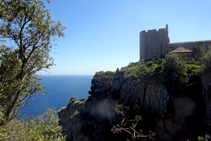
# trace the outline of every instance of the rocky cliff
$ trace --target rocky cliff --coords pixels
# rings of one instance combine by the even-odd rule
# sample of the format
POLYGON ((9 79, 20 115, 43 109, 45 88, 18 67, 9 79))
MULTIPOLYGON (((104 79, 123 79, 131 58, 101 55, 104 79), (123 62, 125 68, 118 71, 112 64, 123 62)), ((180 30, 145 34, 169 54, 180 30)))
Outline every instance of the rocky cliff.
MULTIPOLYGON (((124 140, 128 139, 132 140, 131 136, 126 132, 123 131, 117 134, 111 133, 111 128, 122 120, 122 116, 117 114, 115 111, 116 105, 122 104, 131 107, 131 111, 127 117, 133 119, 136 114, 140 114, 143 118, 136 127, 144 130, 144 134, 148 134, 149 129, 156 133, 155 140, 164 140, 168 141, 173 140, 197 140, 197 136, 204 136, 205 133, 210 134, 211 120, 211 73, 206 73, 199 77, 203 85, 202 87, 196 87, 185 91, 189 94, 173 95, 168 92, 163 84, 158 81, 138 81, 132 77, 127 77, 123 74, 126 72, 117 70, 113 77, 111 87, 104 87, 104 92, 97 95, 95 93, 100 92, 103 86, 92 89, 92 95, 83 101, 70 101, 66 107, 61 108, 58 114, 60 119, 60 124, 63 128, 62 134, 67 136, 67 140, 99 141, 124 140), (138 107, 134 111, 134 107, 138 107)), ((149 140, 149 138, 140 138, 140 140, 149 140)))

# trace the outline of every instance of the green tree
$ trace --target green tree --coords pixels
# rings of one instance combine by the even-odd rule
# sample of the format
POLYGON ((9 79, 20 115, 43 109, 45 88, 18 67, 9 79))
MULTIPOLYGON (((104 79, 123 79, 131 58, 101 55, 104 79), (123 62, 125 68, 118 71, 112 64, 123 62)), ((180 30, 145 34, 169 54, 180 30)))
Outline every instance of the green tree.
POLYGON ((187 66, 185 61, 177 54, 167 54, 164 61, 163 60, 162 67, 162 74, 163 82, 167 88, 167 90, 171 92, 172 93, 177 93, 176 89, 177 90, 178 90, 182 88, 181 85, 181 83, 185 83, 187 80, 187 66))
POLYGON ((163 84, 165 85, 167 89, 170 93, 178 95, 190 94, 192 93, 188 93, 188 90, 194 90, 196 91, 194 92, 199 94, 201 90, 201 80, 199 76, 199 74, 203 72, 204 70, 204 66, 200 65, 190 64, 188 64, 188 61, 177 54, 167 54, 162 64, 162 72, 161 74, 163 79, 162 80, 163 84), (186 89, 187 91, 187 92, 185 91, 186 89))
POLYGON ((199 59, 200 64, 202 64, 206 67, 205 71, 208 72, 206 71, 210 71, 211 67, 211 46, 209 46, 209 50, 199 59))
POLYGON ((89 91, 89 94, 94 95, 92 96, 96 95, 110 93, 111 89, 112 83, 114 72, 110 71, 105 71, 107 72, 101 71, 97 72, 96 72, 92 80, 91 81, 92 86, 91 87, 91 91, 89 91))
POLYGON ((204 55, 204 51, 202 47, 200 46, 196 46, 192 49, 193 51, 193 58, 198 61, 200 56, 201 57, 204 55))
POLYGON ((0 0, 0 35, 1 39, 8 39, 14 42, 15 46, 13 47, 8 47, 4 45, 1 45, 0 52, 0 105, 2 108, 3 118, 4 120, 0 120, 0 125, 7 123, 16 117, 22 108, 30 101, 31 97, 41 95, 43 88, 41 83, 38 82, 42 79, 36 75, 40 70, 47 69, 54 64, 53 60, 49 54, 53 45, 53 41, 58 37, 64 36, 64 32, 65 27, 58 21, 54 21, 51 19, 49 10, 45 6, 44 2, 37 0, 0 0))

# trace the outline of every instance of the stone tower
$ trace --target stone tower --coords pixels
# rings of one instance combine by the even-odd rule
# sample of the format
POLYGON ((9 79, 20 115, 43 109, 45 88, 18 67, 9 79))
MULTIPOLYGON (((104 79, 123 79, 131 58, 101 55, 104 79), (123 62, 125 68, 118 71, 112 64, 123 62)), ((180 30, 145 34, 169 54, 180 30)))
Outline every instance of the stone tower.
POLYGON ((169 37, 168 36, 168 25, 166 25, 166 28, 159 29, 158 32, 156 29, 152 30, 144 31, 140 32, 140 62, 143 58, 145 62, 146 61, 150 60, 155 56, 157 58, 163 58, 168 52, 169 37))

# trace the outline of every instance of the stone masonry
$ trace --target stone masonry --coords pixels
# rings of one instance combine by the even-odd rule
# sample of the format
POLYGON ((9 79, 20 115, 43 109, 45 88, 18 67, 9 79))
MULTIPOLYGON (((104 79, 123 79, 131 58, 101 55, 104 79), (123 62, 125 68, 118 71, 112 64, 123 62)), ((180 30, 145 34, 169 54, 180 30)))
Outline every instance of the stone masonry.
POLYGON ((167 54, 175 49, 179 47, 182 47, 190 50, 194 47, 200 45, 206 52, 209 48, 210 45, 211 47, 211 40, 197 41, 187 42, 169 43, 168 30, 168 25, 166 25, 166 28, 159 29, 158 32, 156 29, 145 31, 140 32, 140 61, 144 59, 144 61, 146 61, 150 60, 154 57, 158 59, 159 58, 163 58, 167 54))

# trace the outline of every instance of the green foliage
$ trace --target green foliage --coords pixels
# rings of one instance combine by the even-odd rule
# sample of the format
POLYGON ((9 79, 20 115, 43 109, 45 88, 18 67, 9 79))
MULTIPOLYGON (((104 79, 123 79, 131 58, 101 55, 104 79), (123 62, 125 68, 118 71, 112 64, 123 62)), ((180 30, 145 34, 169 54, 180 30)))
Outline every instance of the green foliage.
POLYGON ((38 96, 43 94, 42 93, 43 88, 41 83, 38 83, 41 79, 35 75, 31 75, 26 73, 23 77, 21 75, 22 63, 18 58, 18 51, 16 50, 11 50, 11 48, 6 48, 2 47, 1 49, 1 53, 0 60, 1 60, 0 65, 0 95, 3 97, 0 97, 0 105, 3 107, 2 112, 5 118, 5 121, 0 122, 0 124, 3 124, 10 121, 10 120, 15 118, 19 113, 20 110, 28 103, 30 98, 34 96, 38 96), (38 91, 41 93, 34 93, 38 91))
POLYGON ((132 63, 128 63, 130 64, 125 67, 123 67, 122 66, 121 71, 125 71, 129 68, 131 68, 141 63, 137 62, 134 63, 135 62, 133 62, 132 63))
POLYGON ((208 141, 204 139, 206 138, 199 136, 198 137, 198 141, 208 141))
POLYGON ((206 133, 204 137, 200 136, 198 136, 198 140, 196 141, 209 141, 211 138, 209 137, 211 136, 207 134, 206 133))
POLYGON ((76 100, 76 98, 75 97, 71 97, 70 100, 70 102, 75 102, 76 100))
POLYGON ((76 110, 71 117, 72 118, 80 114, 81 113, 77 110, 76 110))
POLYGON ((87 99, 83 98, 78 101, 82 102, 86 100, 87 99))
POLYGON ((58 125, 58 119, 56 115, 55 117, 56 112, 55 109, 49 109, 48 112, 44 113, 44 114, 34 118, 27 118, 19 120, 15 119, 13 120, 5 126, 3 126, 0 128, 5 130, 4 131, 3 133, 1 129, 0 132, 0 140, 5 141, 19 141, 17 140, 24 141, 49 141, 65 141, 65 137, 63 137, 61 133, 62 127, 58 125))
POLYGON ((96 72, 91 82, 92 86, 91 87, 91 91, 89 91, 89 94, 95 95, 98 94, 103 94, 109 92, 110 92, 113 78, 114 72, 109 71, 103 72, 105 71, 99 71, 101 72, 96 72))
POLYGON ((125 75, 131 77, 137 78, 138 80, 151 79, 157 79, 155 78, 159 77, 160 71, 161 71, 161 67, 159 63, 163 62, 162 61, 162 59, 158 60, 157 62, 149 61, 145 64, 138 64, 133 66, 126 69, 124 70, 126 70, 125 75))
POLYGON ((188 62, 186 59, 182 58, 176 54, 168 54, 162 64, 162 81, 165 86, 170 93, 178 95, 184 95, 186 90, 190 88, 193 90, 194 88, 197 92, 200 88, 201 90, 201 82, 199 79, 199 74, 203 72, 204 71, 204 67, 201 65, 192 64, 188 64, 188 62))
MULTIPOLYGON (((2 126, 0 126, 0 139, 6 139, 7 138, 6 129, 2 126)), ((1 123, 3 121, 5 121, 4 116, 3 112, 2 114, 2 109, 3 109, 0 105, 0 119, 1 123)))
POLYGON ((164 83, 167 87, 168 88, 172 89, 172 92, 180 87, 180 83, 183 82, 187 81, 187 67, 186 62, 181 59, 180 58, 177 54, 168 54, 167 56, 166 54, 165 60, 162 65, 162 74, 164 83))
POLYGON ((204 54, 205 53, 202 47, 200 46, 196 46, 192 49, 193 51, 193 58, 198 61, 200 57, 202 57, 204 54))
POLYGON ((16 117, 20 111, 29 101, 31 97, 38 96, 43 94, 42 90, 43 90, 42 84, 38 82, 42 79, 36 75, 40 70, 47 69, 55 64, 49 54, 53 45, 52 42, 57 37, 65 36, 63 32, 65 28, 63 26, 59 21, 55 21, 51 20, 50 13, 42 1, 38 0, 0 0, 0 19, 1 23, 0 28, 0 32, 1 44, 3 44, 2 39, 8 39, 14 42, 15 46, 13 47, 8 47, 5 45, 0 45, 0 105, 2 109, 3 116, 5 120, 0 120, 0 126, 4 125, 16 117))
POLYGON ((155 61, 149 61, 144 64, 139 64, 131 65, 129 66, 124 68, 125 73, 125 77, 126 76, 132 77, 140 81, 145 81, 156 80, 153 82, 156 82, 164 84, 169 92, 173 94, 178 94, 182 91, 185 92, 184 89, 192 87, 200 87, 200 85, 199 74, 203 72, 204 71, 204 67, 203 65, 191 64, 190 61, 185 58, 184 58, 177 54, 167 54, 165 58, 166 59, 160 59, 154 62, 155 61))
POLYGON ((206 67, 205 71, 210 71, 211 69, 211 46, 210 46, 208 51, 201 57, 199 61, 200 63, 201 64, 205 66, 206 67))
POLYGON ((156 62, 156 64, 161 65, 163 63, 164 59, 158 59, 156 62))

